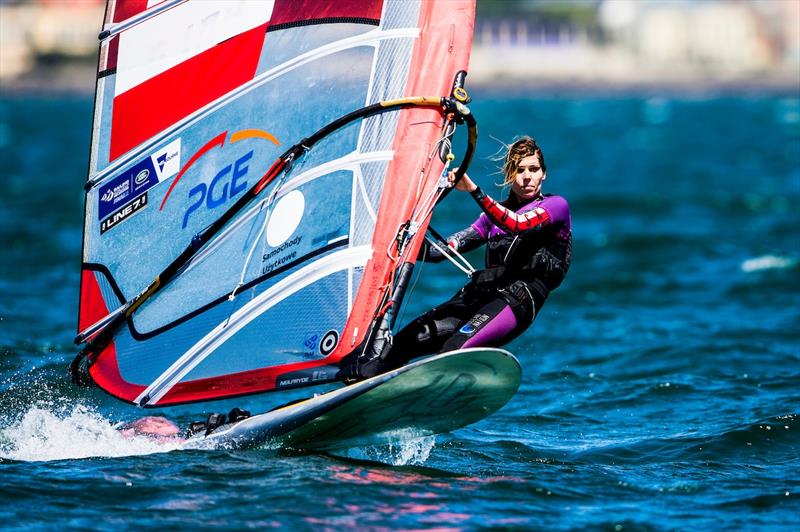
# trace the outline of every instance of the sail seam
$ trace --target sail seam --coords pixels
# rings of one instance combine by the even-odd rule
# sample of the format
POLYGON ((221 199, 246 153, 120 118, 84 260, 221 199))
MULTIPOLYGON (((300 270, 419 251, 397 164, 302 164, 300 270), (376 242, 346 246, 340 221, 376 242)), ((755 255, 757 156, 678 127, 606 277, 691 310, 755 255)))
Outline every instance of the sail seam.
MULTIPOLYGON (((354 170, 354 176, 357 182, 359 191, 360 191, 365 207, 365 209, 373 222, 377 222, 377 215, 374 208, 370 202, 371 201, 364 182, 363 175, 359 167, 355 172, 354 170)), ((353 232, 351 229, 351 235, 353 232)))
POLYGON ((343 23, 349 23, 378 26, 381 20, 363 17, 323 17, 323 18, 295 21, 268 26, 266 33, 287 29, 315 25, 343 23))

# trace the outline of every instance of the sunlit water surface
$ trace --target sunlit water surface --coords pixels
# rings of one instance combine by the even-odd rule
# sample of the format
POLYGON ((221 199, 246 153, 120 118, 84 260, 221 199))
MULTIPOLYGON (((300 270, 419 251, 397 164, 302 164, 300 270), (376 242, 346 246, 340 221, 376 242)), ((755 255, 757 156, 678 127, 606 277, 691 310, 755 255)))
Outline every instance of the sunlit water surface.
MULTIPOLYGON (((473 109, 480 123, 481 146, 471 173, 487 191, 500 179, 490 155, 516 134, 534 133, 545 150, 548 172, 546 191, 563 194, 571 203, 575 241, 573 266, 564 285, 553 294, 532 329, 509 346, 524 365, 523 383, 511 403, 492 417, 454 433, 385 448, 344 450, 336 455, 302 454, 279 449, 184 451, 143 438, 124 439, 112 426, 142 413, 96 390, 78 390, 69 385, 65 369, 74 352, 83 193, 92 109, 90 98, 0 100, 0 351, 0 520, 4 527, 193 527, 197 526, 335 528, 346 526, 468 529, 482 527, 578 529, 588 526, 617 530, 720 527, 793 529, 800 524, 800 101, 797 97, 757 96, 679 98, 629 95, 543 97, 504 99, 477 91, 473 109)), ((405 320, 448 297, 465 279, 451 265, 424 265, 404 313, 405 320)), ((469 196, 451 194, 434 220, 442 233, 460 229, 479 213, 469 196)), ((163 413, 183 424, 212 409, 224 411, 239 402, 172 408, 163 413)), ((287 396, 267 395, 243 404, 257 410, 287 400, 287 396)))

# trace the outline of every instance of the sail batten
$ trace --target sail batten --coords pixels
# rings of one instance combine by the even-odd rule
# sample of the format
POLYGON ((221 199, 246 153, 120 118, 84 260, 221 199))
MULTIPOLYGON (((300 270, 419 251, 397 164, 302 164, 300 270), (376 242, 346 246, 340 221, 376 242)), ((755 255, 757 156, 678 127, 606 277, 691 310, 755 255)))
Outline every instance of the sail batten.
POLYGON ((107 391, 123 400, 148 406, 163 406, 308 385, 336 379, 339 361, 365 341, 399 264, 386 251, 396 244, 397 231, 410 219, 420 198, 435 188, 442 164, 431 164, 430 154, 442 131, 441 97, 449 96, 453 75, 467 66, 475 5, 469 0, 435 3, 398 0, 263 0, 190 0, 168 3, 110 0, 105 29, 111 31, 101 43, 91 161, 87 188, 79 330, 89 337, 89 376, 107 391), (208 28, 199 35, 180 35, 191 28, 208 28))

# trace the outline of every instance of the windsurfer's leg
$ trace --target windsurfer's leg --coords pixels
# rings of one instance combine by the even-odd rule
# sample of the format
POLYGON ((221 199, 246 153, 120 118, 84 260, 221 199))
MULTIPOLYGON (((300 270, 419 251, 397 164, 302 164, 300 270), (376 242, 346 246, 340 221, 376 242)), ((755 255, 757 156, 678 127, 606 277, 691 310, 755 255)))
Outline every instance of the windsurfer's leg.
POLYGON ((530 324, 520 326, 509 304, 503 298, 498 298, 491 301, 482 307, 444 342, 439 351, 444 352, 471 347, 478 347, 499 346, 504 344, 520 333, 530 324))
POLYGON ((443 352, 472 347, 494 347, 504 345, 518 336, 528 328, 546 299, 546 294, 537 289, 531 289, 530 283, 518 281, 507 287, 498 290, 497 297, 491 300, 483 306, 444 342, 439 352, 443 352))
POLYGON ((444 309, 438 307, 415 319, 395 335, 392 348, 385 361, 390 370, 402 366, 412 359, 428 354, 437 352, 445 341, 453 334, 464 321, 464 316, 453 316, 444 309))
POLYGON ((447 301, 413 320, 394 336, 391 348, 382 359, 377 358, 360 365, 358 370, 360 378, 366 378, 398 368, 404 365, 414 358, 437 352, 445 341, 457 330, 466 319, 474 313, 474 306, 470 307, 464 299, 464 289, 447 301))

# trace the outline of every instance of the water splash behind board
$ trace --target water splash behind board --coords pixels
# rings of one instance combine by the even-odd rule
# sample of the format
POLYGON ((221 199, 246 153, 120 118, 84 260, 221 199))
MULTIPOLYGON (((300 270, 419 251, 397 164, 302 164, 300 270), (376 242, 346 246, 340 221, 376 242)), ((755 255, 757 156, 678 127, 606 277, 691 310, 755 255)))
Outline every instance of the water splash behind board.
POLYGON ((110 421, 85 405, 78 405, 67 411, 60 412, 56 409, 47 409, 36 406, 32 407, 17 421, 0 429, 0 458, 22 461, 42 461, 89 458, 94 457, 117 457, 139 455, 170 451, 178 448, 180 441, 161 441, 145 436, 124 437, 110 421))

